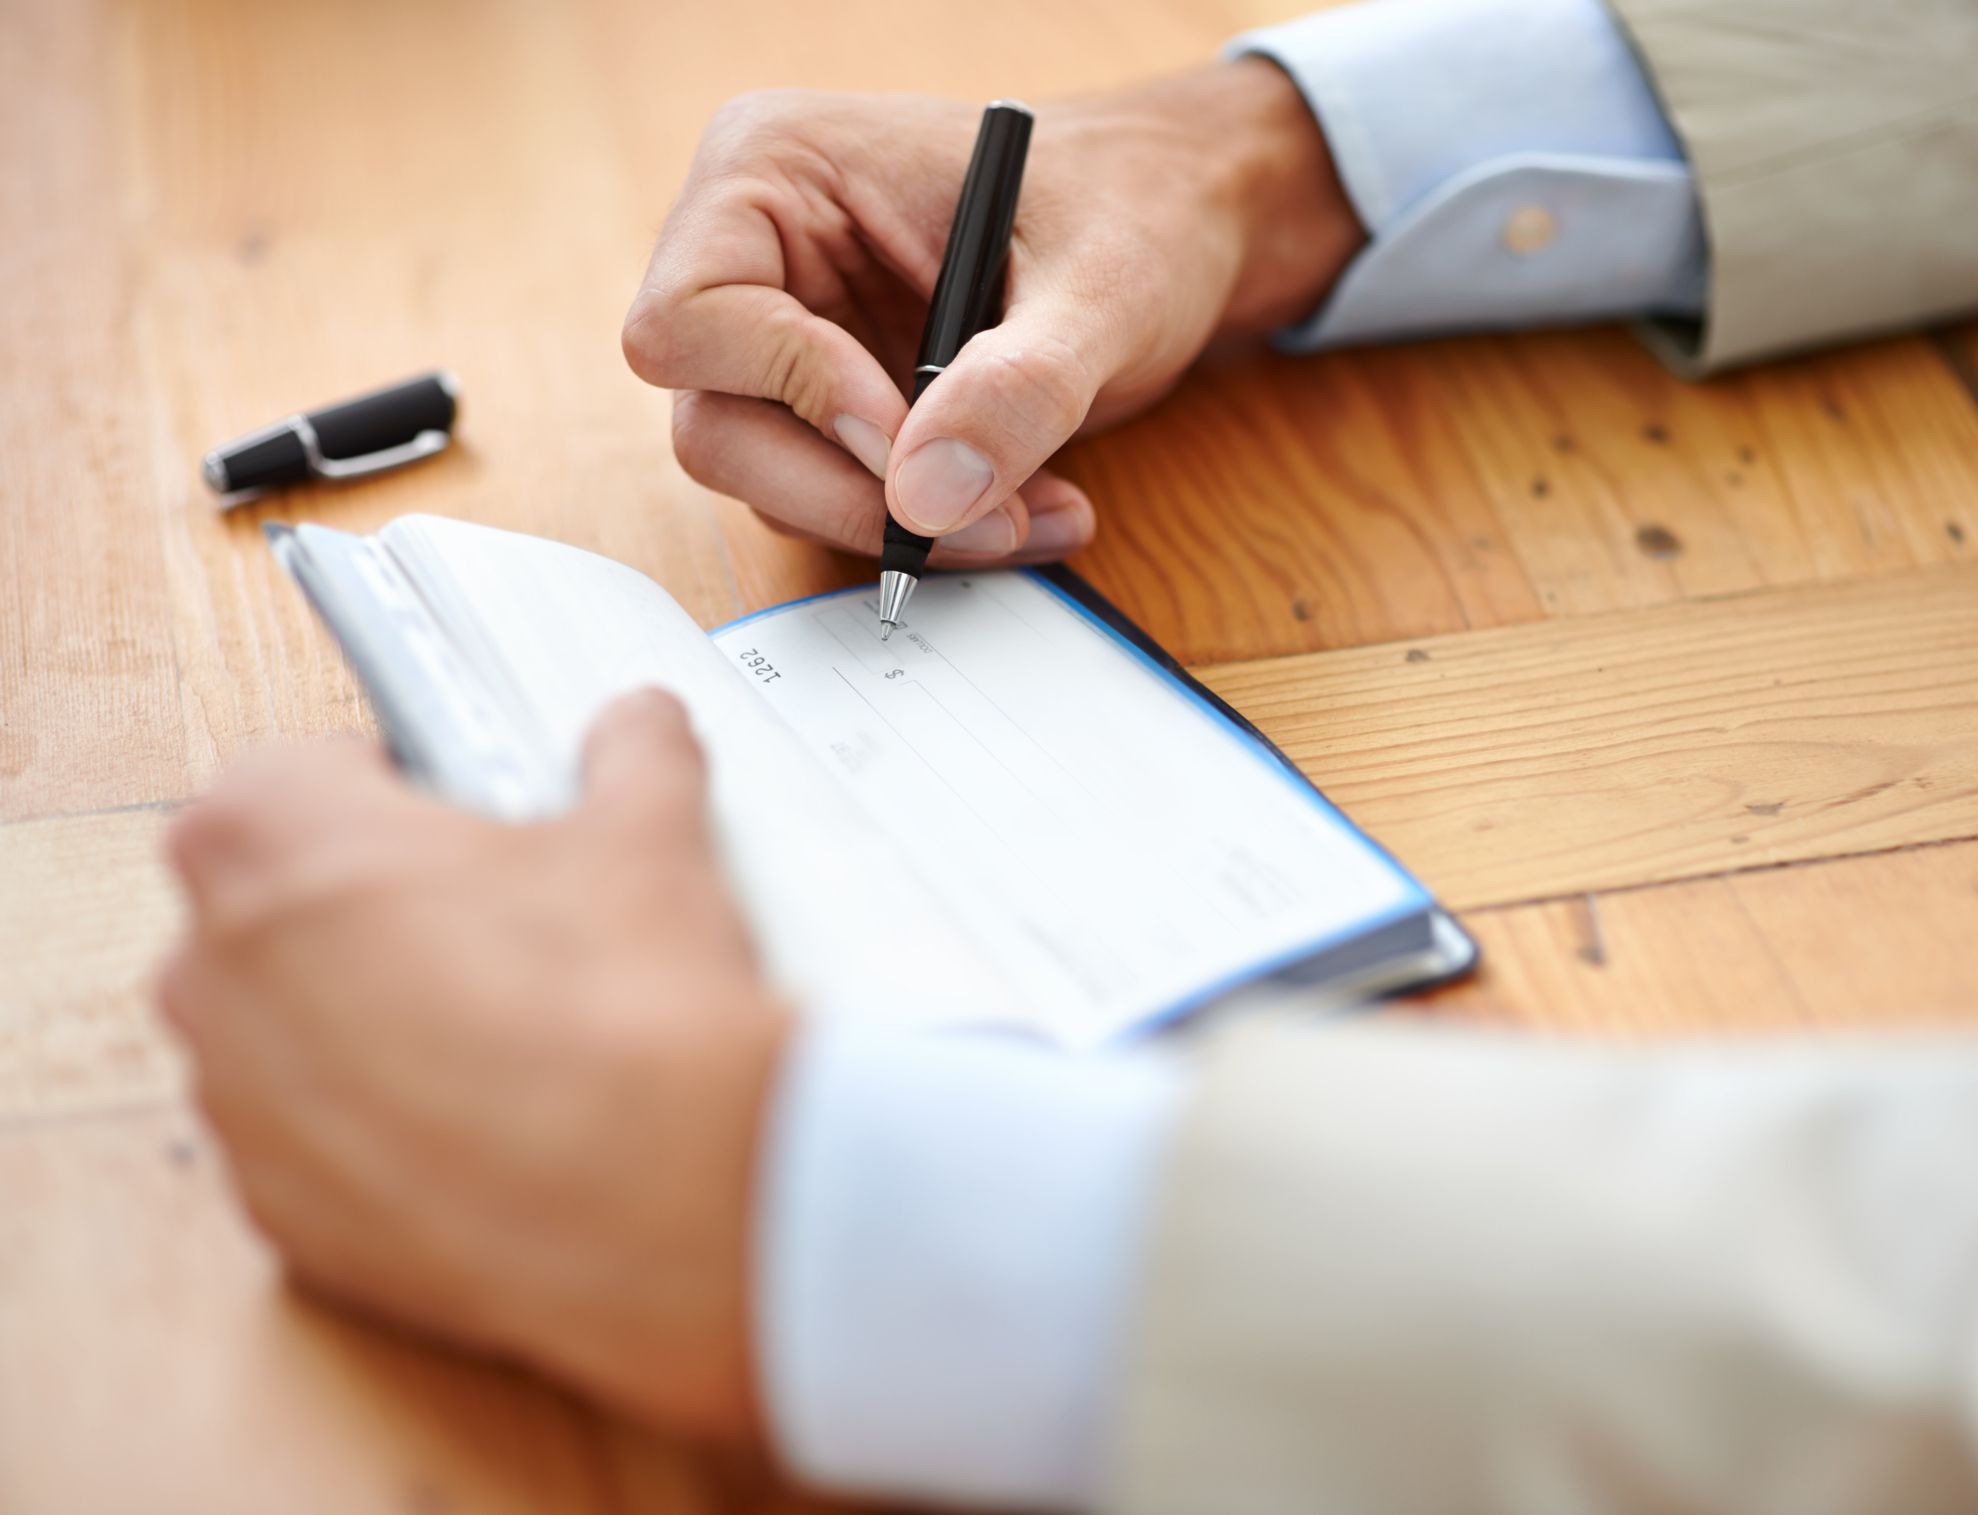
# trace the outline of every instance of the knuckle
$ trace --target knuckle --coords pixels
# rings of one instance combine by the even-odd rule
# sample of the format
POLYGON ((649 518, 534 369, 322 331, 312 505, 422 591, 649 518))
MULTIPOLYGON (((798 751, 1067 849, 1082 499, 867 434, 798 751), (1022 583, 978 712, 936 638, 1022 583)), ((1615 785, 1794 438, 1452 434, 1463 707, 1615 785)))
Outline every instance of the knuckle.
POLYGON ((680 297, 672 290, 649 284, 641 288, 628 311, 621 334, 621 349, 629 366, 638 377, 657 388, 673 387, 679 364, 679 351, 675 335, 680 297))
POLYGON ((308 877, 316 860, 365 836, 398 835, 407 816, 400 802, 409 796, 388 773, 374 744, 349 741, 272 754, 247 763, 176 817, 164 840, 167 859, 187 887, 197 930, 214 943, 261 919, 308 877))
POLYGON ((763 393, 782 402, 807 422, 821 427, 827 419, 831 390, 829 371, 810 339, 803 318, 793 313, 771 321, 763 333, 763 393))
POLYGON ((747 90, 730 97, 719 106, 711 119, 707 134, 710 139, 723 142, 746 139, 765 128, 778 124, 800 109, 808 92, 800 89, 762 87, 747 90))
POLYGON ((870 507, 848 502, 828 518, 824 535, 828 545, 844 551, 848 551, 871 557, 879 556, 882 550, 885 519, 883 498, 870 507))
POLYGON ((722 457, 717 435, 720 430, 715 406, 704 391, 684 390, 675 393, 671 419, 671 437, 674 454, 684 471, 698 483, 717 488, 716 470, 722 457))
POLYGON ((715 110, 697 148, 690 178, 690 189, 738 177, 747 178, 772 169, 795 154, 801 155, 807 124, 814 122, 817 92, 799 89, 761 88, 743 92, 727 99, 715 110))
POLYGON ((181 877, 190 881, 204 878, 224 859, 236 852, 255 827, 255 808, 243 783, 230 780, 184 808, 170 825, 165 838, 168 859, 181 877))

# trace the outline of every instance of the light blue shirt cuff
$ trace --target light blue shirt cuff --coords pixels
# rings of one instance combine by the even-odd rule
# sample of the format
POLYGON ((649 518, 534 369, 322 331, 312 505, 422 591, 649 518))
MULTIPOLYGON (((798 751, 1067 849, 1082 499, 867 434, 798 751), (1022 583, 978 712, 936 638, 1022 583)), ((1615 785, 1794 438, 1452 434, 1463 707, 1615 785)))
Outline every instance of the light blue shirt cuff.
POLYGON ((776 1097, 760 1188, 756 1251, 757 1353, 775 1440, 784 1462, 801 1477, 836 1491, 1065 1509, 1090 1508, 1098 1499, 1125 1329, 1158 1170, 1185 1085, 1180 1063, 1155 1052, 1085 1058, 991 1036, 838 1026, 814 1026, 793 1048, 776 1097))
POLYGON ((1278 336, 1293 351, 1487 328, 1521 327, 1651 315, 1696 315, 1703 305, 1707 254, 1691 172, 1626 38, 1599 0, 1379 0, 1317 14, 1239 37, 1229 51, 1270 57, 1296 81, 1323 129, 1344 188, 1370 238, 1315 316, 1278 336))

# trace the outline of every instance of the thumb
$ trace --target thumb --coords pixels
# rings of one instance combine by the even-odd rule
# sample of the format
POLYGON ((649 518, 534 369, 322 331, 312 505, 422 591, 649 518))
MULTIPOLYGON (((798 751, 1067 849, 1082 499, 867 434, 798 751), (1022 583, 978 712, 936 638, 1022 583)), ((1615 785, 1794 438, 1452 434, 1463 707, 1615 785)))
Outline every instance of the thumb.
POLYGON ((579 812, 605 817, 618 826, 630 825, 690 833, 704 826, 706 790, 705 761, 683 705, 674 695, 649 687, 619 697, 598 716, 587 738, 583 756, 585 794, 579 812))
POLYGON ((1102 384, 1111 376, 1111 361, 1059 303, 1034 301, 1013 306, 1005 322, 974 337, 913 407, 895 440, 887 486, 887 504, 899 521, 926 536, 945 535, 979 518, 1009 498, 1081 426, 1102 384))

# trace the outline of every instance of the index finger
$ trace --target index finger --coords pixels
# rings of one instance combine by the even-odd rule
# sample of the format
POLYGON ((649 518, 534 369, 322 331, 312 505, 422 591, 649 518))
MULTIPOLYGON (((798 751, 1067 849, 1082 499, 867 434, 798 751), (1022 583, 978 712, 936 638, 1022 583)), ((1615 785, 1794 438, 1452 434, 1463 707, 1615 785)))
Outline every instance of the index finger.
POLYGON ((211 911, 260 890, 272 866, 321 840, 348 834, 354 815, 413 796, 391 768, 383 748, 374 741, 349 740, 259 753, 241 762, 207 794, 192 802, 174 821, 166 837, 167 858, 199 911, 211 911))
POLYGON ((791 292, 786 246, 800 247, 806 236, 801 224, 809 211, 766 162, 755 172, 724 160, 721 167, 695 170, 663 229, 625 323, 621 341, 629 364, 640 377, 661 388, 714 391, 781 402, 878 473, 885 467, 885 449, 906 414, 906 401, 875 356, 842 327, 808 309, 791 292), (845 416, 870 428, 877 436, 846 433, 845 416))

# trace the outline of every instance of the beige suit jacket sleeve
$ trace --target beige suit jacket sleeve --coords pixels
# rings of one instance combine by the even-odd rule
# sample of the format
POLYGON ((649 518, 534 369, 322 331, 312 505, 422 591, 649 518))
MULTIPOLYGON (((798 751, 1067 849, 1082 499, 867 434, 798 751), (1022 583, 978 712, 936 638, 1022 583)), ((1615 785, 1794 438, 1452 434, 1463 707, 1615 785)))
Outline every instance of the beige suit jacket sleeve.
POLYGON ((1696 173, 1711 261, 1708 317, 1702 326, 1663 324, 1649 329, 1650 341, 1681 369, 1702 372, 1799 348, 1905 327, 1978 308, 1978 0, 1609 0, 1640 55, 1696 173))
POLYGON ((1773 1045, 1633 1055, 1379 1018, 1328 1028, 1249 1028, 1216 1047, 1178 1137, 1150 1250, 1113 1470, 1111 1507, 1137 1514, 1552 1515, 1557 1511, 1920 1515, 1978 1508, 1978 1039, 1773 1045))

